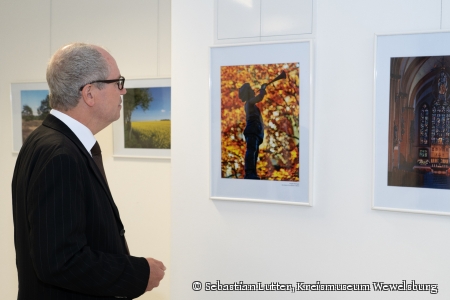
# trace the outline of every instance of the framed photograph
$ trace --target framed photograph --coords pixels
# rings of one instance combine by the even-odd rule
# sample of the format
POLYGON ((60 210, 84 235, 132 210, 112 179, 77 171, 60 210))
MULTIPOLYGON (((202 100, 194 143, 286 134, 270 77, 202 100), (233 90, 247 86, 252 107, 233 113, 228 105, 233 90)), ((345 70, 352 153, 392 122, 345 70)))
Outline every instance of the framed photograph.
POLYGON ((171 153, 171 85, 169 78, 157 78, 153 79, 147 79, 127 80, 125 84, 127 92, 123 97, 123 102, 121 114, 119 120, 113 123, 114 141, 114 157, 128 157, 147 158, 170 159, 171 153))
POLYGON ((11 83, 11 99, 13 130, 13 153, 18 153, 23 143, 30 133, 40 125, 50 111, 49 100, 49 89, 47 83, 11 83))
POLYGON ((312 43, 308 40, 299 42, 267 43, 211 47, 211 199, 218 200, 251 201, 312 206, 312 143, 313 139, 312 124, 312 90, 311 86, 312 70, 312 43))
POLYGON ((450 32, 426 32, 416 33, 377 35, 375 39, 375 83, 374 116, 374 168, 372 209, 420 213, 450 215, 450 41, 450 32))

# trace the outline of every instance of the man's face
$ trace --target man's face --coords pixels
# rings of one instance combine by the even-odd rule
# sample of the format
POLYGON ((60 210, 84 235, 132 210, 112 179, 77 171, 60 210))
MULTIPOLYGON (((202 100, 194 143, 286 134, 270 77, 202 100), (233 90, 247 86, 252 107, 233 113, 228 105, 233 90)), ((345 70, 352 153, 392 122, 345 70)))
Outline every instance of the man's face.
MULTIPOLYGON (((126 94, 126 89, 119 90, 117 83, 107 83, 99 92, 99 109, 97 110, 97 114, 105 123, 109 124, 119 119, 120 115, 121 106, 122 100, 120 96, 126 94)), ((101 51, 103 55, 106 59, 109 65, 110 74, 106 80, 117 79, 121 76, 119 69, 114 59, 110 54, 103 50, 101 51)))

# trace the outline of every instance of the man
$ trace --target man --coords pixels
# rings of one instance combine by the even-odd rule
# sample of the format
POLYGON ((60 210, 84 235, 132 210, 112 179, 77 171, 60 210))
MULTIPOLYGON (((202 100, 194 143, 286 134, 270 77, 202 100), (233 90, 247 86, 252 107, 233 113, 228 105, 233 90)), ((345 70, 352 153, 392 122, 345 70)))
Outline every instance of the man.
POLYGON ((41 125, 25 141, 17 159, 12 184, 14 234, 19 285, 18 300, 111 299, 122 298, 133 299, 158 286, 164 275, 165 267, 163 263, 151 258, 130 257, 124 235, 125 231, 105 177, 98 144, 93 136, 119 118, 121 106, 121 95, 125 95, 124 80, 114 59, 105 49, 92 45, 77 43, 60 48, 52 57, 47 68, 47 79, 50 90, 50 104, 53 109, 41 125))
POLYGON ((259 145, 263 142, 264 136, 264 125, 260 111, 256 104, 263 100, 266 93, 266 84, 262 84, 260 92, 257 97, 249 83, 244 83, 239 90, 239 98, 244 102, 246 117, 246 127, 244 131, 244 134, 247 146, 245 157, 245 179, 254 179, 259 180, 256 167, 259 151, 259 145))

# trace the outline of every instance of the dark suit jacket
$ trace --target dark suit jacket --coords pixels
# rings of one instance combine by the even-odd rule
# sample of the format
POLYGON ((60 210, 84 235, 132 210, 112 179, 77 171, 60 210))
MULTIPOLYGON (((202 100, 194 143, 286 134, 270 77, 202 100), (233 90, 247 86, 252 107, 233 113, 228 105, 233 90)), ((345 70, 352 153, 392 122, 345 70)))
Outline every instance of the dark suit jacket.
POLYGON ((146 259, 127 255, 123 232, 123 227, 118 211, 106 182, 92 158, 75 134, 61 121, 50 114, 39 127, 26 140, 17 158, 12 184, 14 235, 19 286, 18 300, 107 299, 114 299, 118 296, 134 298, 144 293, 147 285, 150 271, 146 259))

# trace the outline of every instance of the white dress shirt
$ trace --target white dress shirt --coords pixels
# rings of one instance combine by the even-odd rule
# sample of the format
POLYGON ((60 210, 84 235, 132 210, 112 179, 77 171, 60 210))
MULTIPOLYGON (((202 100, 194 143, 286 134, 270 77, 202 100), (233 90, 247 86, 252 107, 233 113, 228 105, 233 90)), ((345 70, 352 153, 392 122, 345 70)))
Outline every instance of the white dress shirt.
POLYGON ((91 131, 84 125, 78 121, 58 110, 53 109, 49 112, 51 114, 60 120, 66 125, 68 126, 81 142, 86 149, 88 153, 92 156, 91 151, 92 148, 96 142, 95 138, 91 131))

